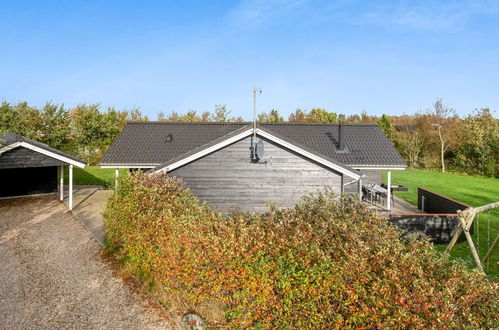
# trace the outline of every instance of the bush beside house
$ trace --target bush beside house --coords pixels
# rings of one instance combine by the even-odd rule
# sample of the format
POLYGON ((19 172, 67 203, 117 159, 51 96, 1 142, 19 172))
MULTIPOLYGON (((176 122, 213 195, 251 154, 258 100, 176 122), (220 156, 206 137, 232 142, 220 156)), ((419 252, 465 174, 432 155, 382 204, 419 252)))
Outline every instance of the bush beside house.
POLYGON ((404 240, 398 230, 368 210, 358 201, 346 197, 339 199, 330 192, 308 197, 294 209, 282 210, 275 208, 266 215, 233 213, 226 218, 198 201, 180 180, 160 175, 150 176, 137 172, 120 179, 118 191, 109 202, 105 215, 105 225, 108 238, 108 247, 129 273, 136 276, 168 307, 180 314, 197 312, 212 326, 272 328, 367 327, 492 327, 498 325, 498 285, 487 280, 485 276, 441 255, 425 240, 404 240))

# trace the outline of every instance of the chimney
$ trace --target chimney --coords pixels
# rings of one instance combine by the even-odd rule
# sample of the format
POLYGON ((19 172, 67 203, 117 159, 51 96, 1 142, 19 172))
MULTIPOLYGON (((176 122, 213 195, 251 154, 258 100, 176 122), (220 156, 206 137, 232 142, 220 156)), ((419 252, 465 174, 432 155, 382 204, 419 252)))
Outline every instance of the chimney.
POLYGON ((344 125, 340 122, 338 126, 338 150, 340 151, 344 151, 345 149, 345 144, 344 129, 344 125))

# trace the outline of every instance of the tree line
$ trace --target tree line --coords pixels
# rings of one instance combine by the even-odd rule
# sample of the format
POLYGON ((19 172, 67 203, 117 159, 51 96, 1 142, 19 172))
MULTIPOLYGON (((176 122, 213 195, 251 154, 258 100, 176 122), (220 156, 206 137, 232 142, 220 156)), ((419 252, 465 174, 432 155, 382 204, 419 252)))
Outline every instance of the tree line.
MULTIPOLYGON (((258 114, 258 122, 288 123, 355 123, 378 124, 407 162, 408 166, 418 168, 449 170, 495 177, 499 177, 499 120, 495 118, 489 108, 481 108, 462 118, 451 108, 445 105, 442 100, 438 100, 426 110, 409 115, 393 116, 386 115, 374 116, 363 111, 359 114, 347 115, 320 108, 314 108, 310 110, 297 109, 286 118, 276 109, 258 114)), ((98 104, 82 104, 72 108, 50 103, 40 107, 31 106, 25 102, 13 103, 3 102, 0 107, 0 133, 12 132, 47 144, 53 147, 74 155, 92 164, 96 164, 124 126, 127 121, 149 121, 148 117, 143 115, 139 109, 121 110, 110 107, 104 109, 98 104)), ((216 105, 213 111, 198 112, 193 110, 183 113, 172 112, 168 114, 161 112, 157 114, 157 121, 204 122, 243 122, 244 118, 231 116, 229 109, 224 105, 216 105)))

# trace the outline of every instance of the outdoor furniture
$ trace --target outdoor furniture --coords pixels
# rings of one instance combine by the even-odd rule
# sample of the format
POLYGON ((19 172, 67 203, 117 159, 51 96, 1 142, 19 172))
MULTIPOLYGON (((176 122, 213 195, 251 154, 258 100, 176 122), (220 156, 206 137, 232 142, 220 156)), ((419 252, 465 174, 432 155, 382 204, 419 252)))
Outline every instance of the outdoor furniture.
MULTIPOLYGON (((396 184, 398 185, 391 185, 391 191, 408 191, 408 187, 402 185, 396 184)), ((387 188, 387 185, 383 183, 380 185, 384 188, 387 188)))
MULTIPOLYGON (((362 189, 364 198, 364 200, 368 200, 372 204, 377 203, 380 197, 385 198, 385 201, 388 195, 388 190, 385 188, 379 185, 363 185, 362 189)), ((393 194, 391 194, 391 198, 393 205, 394 203, 393 194)))
MULTIPOLYGON (((378 185, 374 185, 373 189, 377 192, 378 196, 380 196, 386 199, 388 195, 388 191, 387 189, 383 187, 378 185)), ((391 194, 391 199, 393 206, 394 204, 393 193, 392 193, 391 194)), ((392 192, 394 192, 393 191, 393 187, 391 191, 392 192)))

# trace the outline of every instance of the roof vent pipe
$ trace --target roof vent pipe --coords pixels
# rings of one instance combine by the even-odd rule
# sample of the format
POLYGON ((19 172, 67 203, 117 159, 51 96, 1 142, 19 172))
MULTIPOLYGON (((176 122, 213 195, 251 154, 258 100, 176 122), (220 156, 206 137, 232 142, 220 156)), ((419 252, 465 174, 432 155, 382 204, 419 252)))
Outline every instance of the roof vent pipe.
POLYGON ((344 125, 340 122, 338 126, 338 150, 340 151, 344 151, 345 149, 345 144, 344 129, 344 125))

